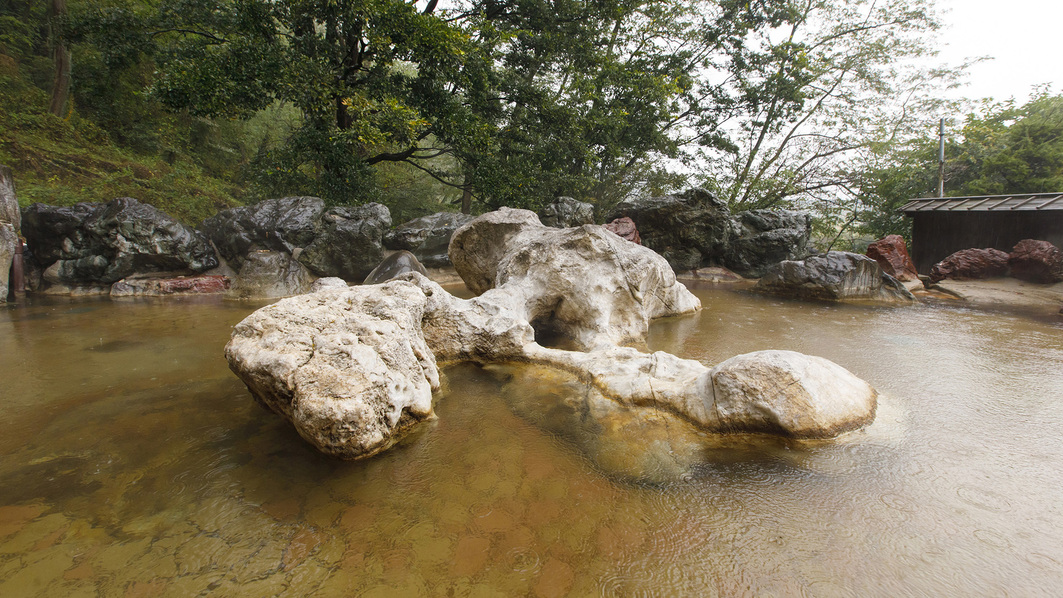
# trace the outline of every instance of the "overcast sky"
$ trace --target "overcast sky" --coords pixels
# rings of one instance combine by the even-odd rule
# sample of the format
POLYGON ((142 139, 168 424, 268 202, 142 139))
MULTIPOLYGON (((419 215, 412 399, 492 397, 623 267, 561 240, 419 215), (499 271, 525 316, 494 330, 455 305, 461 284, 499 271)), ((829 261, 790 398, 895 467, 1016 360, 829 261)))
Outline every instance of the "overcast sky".
POLYGON ((961 90, 962 96, 974 99, 992 96, 999 101, 1013 96, 1020 104, 1028 99, 1033 84, 1051 83, 1054 92, 1063 94, 1063 0, 937 0, 938 6, 949 11, 943 16, 948 28, 941 32, 939 59, 949 64, 959 64, 967 57, 990 56, 996 58, 971 67, 968 78, 970 85, 961 90))

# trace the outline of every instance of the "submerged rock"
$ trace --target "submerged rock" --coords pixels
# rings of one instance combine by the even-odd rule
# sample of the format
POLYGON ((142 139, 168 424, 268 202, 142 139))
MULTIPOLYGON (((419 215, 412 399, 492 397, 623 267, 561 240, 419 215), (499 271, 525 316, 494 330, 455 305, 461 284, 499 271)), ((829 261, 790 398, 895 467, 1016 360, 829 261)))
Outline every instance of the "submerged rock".
POLYGON ((376 266, 365 279, 362 284, 366 285, 383 283, 408 272, 417 272, 427 276, 427 272, 424 267, 411 252, 403 250, 395 252, 387 257, 376 266))
POLYGON ((930 282, 935 283, 948 278, 961 280, 968 279, 981 279, 1006 276, 1008 269, 1008 254, 1002 251, 990 248, 982 249, 975 249, 971 248, 955 252, 933 266, 929 274, 930 282))
POLYGON ((478 218, 455 233, 449 254, 469 286, 482 293, 473 299, 458 299, 419 272, 408 272, 389 282, 347 289, 328 287, 307 295, 286 299, 252 314, 237 326, 225 352, 230 364, 259 402, 292 421, 302 436, 329 454, 355 459, 375 454, 400 438, 413 423, 431 417, 431 390, 438 388, 437 362, 524 363, 566 372, 601 395, 587 412, 631 431, 629 412, 687 424, 704 433, 757 432, 798 437, 829 437, 862 426, 874 417, 876 392, 841 367, 821 359, 788 352, 765 352, 739 357, 712 369, 698 362, 660 352, 648 354, 620 343, 641 344, 650 318, 696 312, 701 303, 680 284, 662 257, 594 225, 565 229, 545 228, 531 211, 503 209, 478 218), (575 351, 542 345, 558 333, 575 351))
POLYGON ((182 224, 153 207, 130 198, 118 198, 107 204, 80 203, 70 208, 33 204, 23 214, 23 233, 40 268, 47 269, 53 266, 56 279, 65 284, 110 284, 132 275, 155 272, 201 272, 217 267, 218 260, 209 242, 201 233, 182 224))
POLYGON ((753 289, 758 292, 805 299, 830 300, 869 300, 891 302, 914 302, 914 297, 899 281, 882 272, 876 261, 865 256, 847 252, 832 251, 825 254, 812 256, 802 261, 784 261, 769 269, 753 289))
POLYGON ((594 223, 594 209, 592 204, 581 202, 571 197, 559 196, 551 203, 545 206, 540 213, 541 223, 547 226, 557 228, 569 228, 594 223))
POLYGON ((436 268, 450 266, 448 251, 450 240, 457 229, 474 219, 474 216, 451 212, 440 212, 409 221, 388 232, 384 238, 384 246, 390 249, 410 251, 423 266, 436 268))
POLYGON ((231 282, 228 277, 216 275, 169 278, 130 278, 119 281, 111 286, 110 293, 111 297, 190 295, 197 295, 225 293, 229 290, 231 282))
POLYGON ((918 272, 908 252, 903 238, 899 235, 889 235, 869 245, 865 255, 874 260, 879 264, 882 271, 902 282, 909 282, 918 280, 918 272))
POLYGON ((1063 251, 1048 241, 1029 239, 1025 239, 1016 244, 1009 256, 1007 263, 1012 277, 1031 282, 1049 284, 1063 281, 1063 251))

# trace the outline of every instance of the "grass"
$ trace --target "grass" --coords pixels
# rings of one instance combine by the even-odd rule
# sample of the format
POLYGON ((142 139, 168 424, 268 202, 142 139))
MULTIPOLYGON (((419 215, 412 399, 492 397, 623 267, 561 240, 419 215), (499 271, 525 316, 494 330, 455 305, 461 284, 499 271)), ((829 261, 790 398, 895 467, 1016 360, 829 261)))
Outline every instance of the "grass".
POLYGON ((155 207, 185 223, 193 226, 222 209, 240 204, 241 190, 226 181, 209 176, 190 158, 176 153, 168 160, 156 155, 143 155, 118 146, 98 127, 73 112, 64 119, 46 112, 47 99, 44 92, 9 74, 0 74, 0 151, 0 163, 12 168, 20 206, 27 206, 35 202, 64 206, 84 202, 108 202, 117 197, 131 197, 155 207))

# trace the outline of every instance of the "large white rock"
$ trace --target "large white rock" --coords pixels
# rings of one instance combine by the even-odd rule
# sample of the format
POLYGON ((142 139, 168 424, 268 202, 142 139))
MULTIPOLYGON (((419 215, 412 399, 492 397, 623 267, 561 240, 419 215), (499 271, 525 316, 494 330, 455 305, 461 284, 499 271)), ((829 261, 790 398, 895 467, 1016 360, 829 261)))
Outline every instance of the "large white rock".
POLYGON ((826 359, 790 351, 771 350, 738 355, 719 364, 711 370, 715 410, 721 430, 776 433, 794 437, 827 438, 862 427, 874 421, 877 403, 877 392, 868 384, 840 366, 826 359))
POLYGON ((224 352, 234 372, 238 374, 261 404, 291 421, 302 436, 325 453, 347 458, 370 456, 389 447, 406 427, 432 416, 432 392, 440 387, 436 362, 421 333, 421 320, 428 300, 418 287, 398 281, 381 285, 345 288, 327 287, 310 294, 287 298, 254 312, 236 326, 224 352))
POLYGON ((356 459, 387 449, 412 424, 432 416, 432 391, 439 386, 437 362, 528 363, 564 370, 626 408, 668 412, 690 423, 693 429, 720 433, 759 432, 806 438, 831 437, 869 423, 874 416, 877 395, 870 386, 833 362, 792 352, 766 351, 735 357, 713 368, 662 352, 649 354, 620 344, 641 344, 650 318, 694 312, 701 304, 676 279, 662 257, 593 225, 560 230, 543 227, 532 212, 505 210, 480 217, 457 232, 451 245, 451 259, 472 287, 483 293, 472 299, 458 299, 419 272, 409 272, 386 284, 353 287, 323 286, 310 294, 289 298, 257 311, 235 327, 226 351, 229 364, 263 405, 292 421, 301 435, 326 453, 356 459), (537 332, 549 328, 561 334, 581 351, 547 347, 536 341, 537 332))
POLYGON ((700 300, 676 280, 674 273, 666 261, 650 249, 624 240, 600 226, 591 225, 562 229, 543 226, 533 212, 504 208, 480 217, 456 231, 450 245, 451 262, 472 291, 482 294, 493 288, 505 300, 489 299, 516 309, 514 315, 532 324, 536 330, 559 336, 581 350, 643 343, 650 320, 660 317, 693 313, 701 308, 700 300))

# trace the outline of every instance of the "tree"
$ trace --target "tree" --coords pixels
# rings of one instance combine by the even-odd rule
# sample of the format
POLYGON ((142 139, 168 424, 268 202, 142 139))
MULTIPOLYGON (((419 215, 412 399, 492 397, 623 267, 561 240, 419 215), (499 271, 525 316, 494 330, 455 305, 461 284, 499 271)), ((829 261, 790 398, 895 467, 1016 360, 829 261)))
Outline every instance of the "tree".
POLYGON ((889 145, 909 140, 942 104, 931 93, 935 86, 951 85, 961 69, 918 69, 912 60, 933 54, 927 32, 939 28, 930 0, 794 0, 788 3, 791 14, 786 26, 763 32, 757 41, 761 50, 746 72, 740 74, 735 85, 749 97, 748 111, 739 115, 729 132, 733 145, 730 152, 704 154, 706 184, 737 210, 794 204, 850 219, 858 174, 888 153, 889 145))
POLYGON ((760 2, 680 0, 657 2, 638 0, 553 1, 527 0, 507 2, 472 0, 450 13, 487 57, 489 91, 465 95, 487 132, 471 144, 455 136, 440 135, 445 150, 458 157, 460 171, 433 175, 475 193, 487 206, 520 205, 534 208, 560 194, 575 195, 606 207, 637 189, 673 184, 684 177, 667 171, 666 162, 678 158, 682 145, 697 143, 715 147, 723 141, 716 131, 720 122, 746 100, 736 94, 728 95, 727 83, 749 63, 745 41, 750 31, 778 25, 786 18, 785 1, 760 2))
MULTIPOLYGON (((967 114, 958 138, 946 142, 945 192, 947 196, 989 195, 1016 193, 1055 192, 1063 190, 1063 96, 1054 96, 1045 88, 1023 106, 1016 107, 1013 100, 1003 102, 983 101, 978 111, 967 114)), ((860 173, 857 185, 859 202, 858 219, 863 230, 876 237, 892 234, 908 235, 909 224, 897 209, 911 198, 934 196, 937 184, 937 142, 928 123, 923 136, 894 149, 883 162, 860 173)))
POLYGON ((415 142, 429 137, 438 118, 430 109, 433 101, 445 94, 444 86, 459 78, 464 40, 457 30, 430 13, 435 4, 422 11, 400 0, 168 0, 161 3, 158 11, 130 27, 141 31, 161 69, 152 87, 153 95, 171 109, 207 118, 247 118, 278 101, 297 107, 302 116, 301 126, 278 148, 266 148, 259 158, 258 184, 274 192, 314 193, 336 203, 361 203, 372 193, 372 164, 425 155, 415 142))

